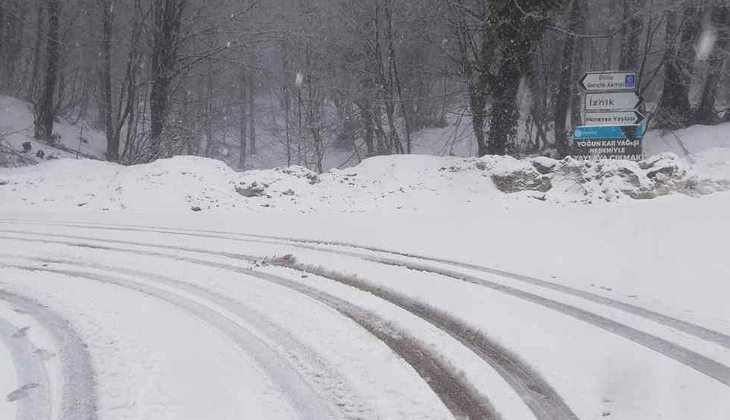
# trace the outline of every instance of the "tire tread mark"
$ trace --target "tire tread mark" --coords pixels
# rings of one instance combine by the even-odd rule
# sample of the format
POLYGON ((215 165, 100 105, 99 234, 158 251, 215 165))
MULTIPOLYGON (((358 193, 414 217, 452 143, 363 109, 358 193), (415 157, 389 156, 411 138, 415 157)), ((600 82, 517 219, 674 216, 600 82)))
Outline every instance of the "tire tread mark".
POLYGON ((361 279, 308 265, 296 263, 278 263, 269 261, 274 265, 292 269, 309 274, 326 278, 374 295, 395 305, 430 323, 467 347, 496 371, 521 397, 538 419, 554 419, 577 420, 578 418, 553 388, 536 372, 526 363, 507 349, 489 339, 486 335, 451 315, 422 302, 416 300, 385 287, 375 285, 361 279))
MULTIPOLYGON (((133 230, 234 240, 231 235, 240 238, 254 238, 303 244, 314 244, 324 246, 350 248, 420 260, 427 262, 443 264, 499 276, 567 294, 627 312, 650 320, 730 349, 730 335, 658 312, 642 307, 575 288, 529 276, 463 262, 441 258, 431 257, 413 253, 408 253, 339 241, 317 240, 266 235, 261 235, 232 232, 209 230, 174 228, 152 228, 140 225, 128 225, 72 223, 49 223, 57 226, 78 227, 125 231, 133 230)), ((342 251, 328 250, 317 247, 304 247, 309 249, 333 252, 366 259, 369 255, 342 251)), ((264 243, 276 244, 276 242, 260 241, 264 243)))
MULTIPOLYGON (((474 420, 498 420, 500 417, 486 397, 482 395, 467 382, 458 376, 436 356, 424 347, 417 345, 417 340, 402 331, 394 331, 388 324, 371 313, 364 311, 345 301, 317 290, 284 278, 264 273, 242 270, 238 267, 212 263, 207 265, 230 269, 235 268, 244 274, 266 280, 297 291, 310 297, 336 310, 356 323, 380 340, 408 363, 426 382, 456 418, 468 418, 474 420)), ((69 270, 56 270, 48 268, 13 266, 20 269, 53 272, 99 281, 99 279, 90 277, 87 273, 69 270)), ((153 255, 152 253, 108 248, 101 248, 114 251, 131 252, 147 255, 153 255)), ((187 259, 159 253, 158 256, 183 260, 187 259)), ((107 275, 107 282, 118 282, 107 275)), ((37 242, 44 242, 48 243, 53 241, 38 240, 37 242)), ((202 264, 204 260, 194 262, 202 264)), ((66 264, 75 264, 70 261, 66 264)))

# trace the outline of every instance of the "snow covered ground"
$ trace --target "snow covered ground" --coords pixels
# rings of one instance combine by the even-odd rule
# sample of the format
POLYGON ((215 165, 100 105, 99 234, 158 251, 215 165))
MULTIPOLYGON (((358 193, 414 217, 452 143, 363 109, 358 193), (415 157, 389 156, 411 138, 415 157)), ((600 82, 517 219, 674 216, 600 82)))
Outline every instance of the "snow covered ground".
POLYGON ((79 157, 91 156, 99 159, 103 158, 106 148, 104 134, 91 128, 83 121, 75 125, 61 117, 54 125, 54 133, 60 136, 58 147, 53 147, 33 139, 34 127, 32 105, 24 101, 4 95, 0 95, 0 139, 4 140, 4 145, 11 148, 25 158, 18 163, 26 165, 32 162, 43 162, 44 160, 65 158, 72 159, 79 157), (23 143, 29 143, 32 148, 23 154, 23 143))
POLYGON ((202 215, 148 216, 137 214, 6 214, 2 229, 2 289, 32 297, 67 318, 90 346, 99 381, 99 418, 152 417, 198 418, 207 405, 225 406, 211 418, 226 418, 240 406, 265 418, 306 417, 300 410, 276 411, 271 407, 297 407, 290 397, 299 393, 260 363, 257 348, 245 339, 237 352, 231 353, 231 336, 220 316, 259 339, 312 387, 315 394, 341 418, 449 418, 458 414, 419 380, 419 372, 363 325, 375 319, 377 328, 407 334, 486 398, 504 418, 572 418, 546 415, 559 408, 527 405, 536 396, 522 393, 531 382, 549 384, 549 391, 538 388, 537 395, 556 393, 577 418, 671 418, 720 418, 728 409, 730 314, 727 309, 727 264, 723 259, 723 232, 730 232, 726 217, 707 217, 730 198, 724 193, 701 198, 673 197, 638 203, 571 209, 571 220, 542 203, 540 219, 533 209, 515 208, 481 214, 438 215, 219 215, 216 220, 202 215), (344 246, 240 236, 234 232, 344 241, 470 263, 531 276, 573 290, 556 290, 506 276, 457 265, 344 246), (484 335, 505 356, 534 370, 536 378, 514 378, 480 357, 478 342, 458 335, 453 319, 484 335), (247 363, 270 381, 269 390, 249 386, 247 363), (335 298, 358 307, 366 321, 334 302, 335 298), (425 304, 448 316, 446 322, 419 308, 425 304), (392 297, 364 289, 368 284, 394 291, 392 297), (206 312, 193 315, 184 299, 198 303, 206 312), (224 232, 168 231, 163 226, 224 232), (261 274, 278 275, 292 284, 254 276, 261 274), (472 277, 492 284, 488 287, 459 279, 472 277), (162 395, 144 391, 143 386, 167 390, 162 395), (208 335, 208 330, 219 330, 223 343, 208 335), (282 268, 262 262, 272 257, 282 268), (692 213, 702 223, 680 216, 692 213), (627 310, 621 303, 650 312, 627 310))
POLYGON ((730 412, 730 285, 725 243, 730 233, 730 154, 726 126, 691 128, 680 134, 691 156, 658 132, 648 140, 661 155, 641 163, 555 161, 543 158, 530 159, 411 156, 374 158, 354 167, 318 175, 299 167, 235 173, 219 162, 186 156, 131 168, 89 160, 58 160, 27 168, 0 169, 0 418, 25 420, 26 409, 50 419, 264 419, 668 419, 722 419, 730 412))

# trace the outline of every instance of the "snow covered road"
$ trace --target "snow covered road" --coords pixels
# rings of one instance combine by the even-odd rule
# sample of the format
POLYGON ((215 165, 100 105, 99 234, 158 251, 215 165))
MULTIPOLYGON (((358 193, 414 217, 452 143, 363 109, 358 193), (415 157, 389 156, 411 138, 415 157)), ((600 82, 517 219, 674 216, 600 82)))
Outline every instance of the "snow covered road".
MULTIPOLYGON (((93 370, 90 356, 85 345, 71 325, 51 309, 30 299, 0 289, 0 337, 8 350, 15 369, 17 381, 15 389, 6 395, 5 402, 16 403, 15 419, 27 419, 58 418, 65 419, 79 418, 93 420, 97 419, 96 400, 96 380, 93 370), (53 343, 57 344, 56 351, 51 350, 53 343)), ((5 407, 0 413, 9 414, 9 407, 5 407)))
MULTIPOLYGON (((97 381, 88 395, 98 418, 233 419, 245 414, 256 418, 429 419, 585 419, 610 418, 717 419, 730 411, 730 334, 711 326, 578 288, 482 266, 346 243, 201 230, 94 223, 27 222, 6 220, 0 223, 0 295, 36 301, 67 321, 85 344, 94 370, 83 377, 97 381)), ((84 379, 61 371, 64 384, 84 379)), ((73 398, 54 391, 50 396, 66 404, 73 398)), ((31 349, 18 350, 7 344, 11 354, 27 354, 31 349)), ((26 383, 18 371, 14 391, 26 383)), ((62 411, 51 418, 79 418, 62 411)))

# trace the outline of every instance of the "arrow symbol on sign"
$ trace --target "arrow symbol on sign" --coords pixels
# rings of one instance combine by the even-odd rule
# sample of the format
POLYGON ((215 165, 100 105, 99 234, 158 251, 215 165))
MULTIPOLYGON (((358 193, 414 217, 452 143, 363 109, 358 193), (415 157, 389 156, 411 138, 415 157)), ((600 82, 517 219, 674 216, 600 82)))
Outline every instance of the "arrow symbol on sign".
POLYGON ((586 73, 579 81, 580 87, 587 91, 595 92, 602 91, 635 91, 638 87, 638 77, 636 71, 627 71, 623 72, 604 72, 586 73))

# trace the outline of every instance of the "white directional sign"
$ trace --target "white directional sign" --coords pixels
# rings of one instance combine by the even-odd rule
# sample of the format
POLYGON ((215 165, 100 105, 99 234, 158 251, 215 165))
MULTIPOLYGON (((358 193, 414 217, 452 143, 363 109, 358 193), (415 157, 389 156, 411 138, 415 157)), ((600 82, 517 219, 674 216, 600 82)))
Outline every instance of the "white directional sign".
POLYGON ((576 159, 624 159, 638 161, 644 158, 642 140, 646 128, 642 123, 644 117, 637 109, 643 100, 639 95, 638 76, 637 71, 608 71, 587 73, 578 82, 584 93, 584 100, 581 112, 583 126, 573 127, 572 138, 571 156, 576 159))
POLYGON ((588 92, 597 91, 633 91, 637 90, 638 85, 637 72, 631 71, 629 72, 598 72, 585 74, 579 83, 582 88, 588 92))
POLYGON ((641 99, 636 92, 606 92, 602 93, 587 93, 585 96, 585 111, 601 111, 624 110, 630 110, 638 107, 641 102, 641 99))
POLYGON ((620 126, 635 125, 641 123, 645 117, 640 113, 636 111, 614 111, 610 112, 589 112, 585 113, 584 121, 584 125, 589 126, 620 126))

